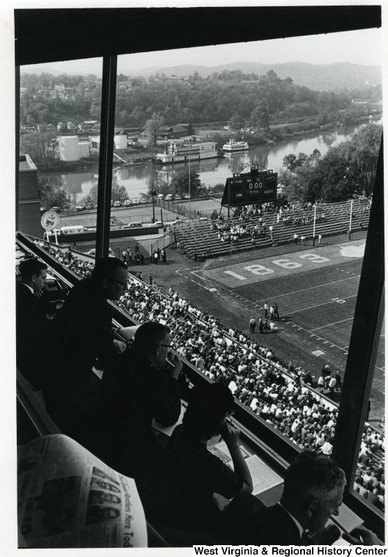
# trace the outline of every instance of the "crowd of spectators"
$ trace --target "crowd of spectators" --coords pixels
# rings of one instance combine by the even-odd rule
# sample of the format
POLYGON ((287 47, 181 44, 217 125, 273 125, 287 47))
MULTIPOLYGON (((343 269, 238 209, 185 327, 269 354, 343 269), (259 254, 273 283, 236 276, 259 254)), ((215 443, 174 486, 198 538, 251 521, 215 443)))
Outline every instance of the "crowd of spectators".
MULTIPOLYGON (((224 383, 241 402, 270 425, 303 449, 319 451, 327 455, 331 455, 338 411, 336 405, 321 396, 318 391, 312 389, 312 374, 300 367, 295 368, 291 363, 287 366, 278 360, 270 349, 248 337, 237 329, 224 327, 217 318, 200 310, 189 301, 181 297, 171 287, 168 295, 164 295, 157 288, 148 286, 136 277, 130 275, 127 289, 116 303, 128 313, 135 322, 157 321, 170 327, 173 346, 181 357, 185 359, 211 380, 224 383)), ((380 508, 384 506, 384 482, 383 463, 384 442, 383 435, 368 426, 364 429, 355 485, 360 494, 380 508)), ((60 250, 47 245, 50 254, 81 277, 87 276, 94 264, 77 258, 69 251, 65 253, 60 250)))
POLYGON ((313 246, 316 238, 321 243, 322 235, 346 232, 350 233, 349 226, 350 216, 353 223, 352 228, 363 230, 368 226, 363 214, 370 209, 370 200, 361 196, 355 199, 356 204, 351 208, 347 202, 327 204, 322 202, 308 203, 283 204, 265 203, 261 206, 257 205, 233 207, 231 216, 229 210, 227 219, 221 212, 214 211, 211 215, 210 232, 205 231, 200 222, 190 230, 191 234, 185 237, 183 229, 174 233, 174 239, 181 254, 192 257, 194 249, 194 260, 202 260, 197 254, 201 250, 201 257, 208 258, 212 254, 204 252, 204 238, 221 253, 225 250, 229 251, 228 244, 232 252, 236 249, 246 249, 263 243, 267 244, 286 243, 293 240, 297 246, 299 240, 302 246, 309 237, 310 233, 306 228, 314 228, 313 223, 321 225, 313 240, 313 246), (296 233, 292 236, 287 233, 291 230, 296 233), (357 224, 356 219, 361 219, 357 224))
POLYGON ((234 243, 243 238, 249 238, 256 239, 269 237, 271 226, 269 228, 260 216, 258 224, 249 224, 233 221, 226 221, 222 218, 216 220, 212 220, 210 227, 211 231, 217 231, 218 239, 222 242, 227 242, 234 243))

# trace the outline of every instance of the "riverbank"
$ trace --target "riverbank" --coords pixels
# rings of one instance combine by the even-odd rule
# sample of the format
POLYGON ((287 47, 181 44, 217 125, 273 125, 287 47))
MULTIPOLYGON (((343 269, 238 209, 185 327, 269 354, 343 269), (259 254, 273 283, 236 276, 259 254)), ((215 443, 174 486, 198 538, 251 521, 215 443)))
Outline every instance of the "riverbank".
MULTIPOLYGON (((246 141, 253 146, 275 146, 285 140, 302 137, 308 134, 331 132, 341 132, 345 127, 337 121, 319 125, 315 117, 293 121, 271 124, 268 132, 261 134, 252 134, 240 132, 236 134, 223 128, 214 128, 210 127, 198 129, 196 135, 199 140, 207 141, 211 140, 224 143, 233 135, 237 139, 246 141)), ((35 163, 39 171, 49 173, 62 172, 60 173, 83 172, 90 171, 94 173, 98 172, 98 166, 99 160, 98 153, 92 153, 90 157, 81 159, 77 161, 63 161, 55 159, 45 162, 35 163)), ((129 168, 152 162, 156 154, 162 148, 163 140, 157 148, 149 149, 144 144, 140 147, 129 147, 123 150, 131 162, 125 165, 115 161, 115 168, 129 168)), ((370 121, 368 117, 359 118, 351 127, 355 127, 370 121)))

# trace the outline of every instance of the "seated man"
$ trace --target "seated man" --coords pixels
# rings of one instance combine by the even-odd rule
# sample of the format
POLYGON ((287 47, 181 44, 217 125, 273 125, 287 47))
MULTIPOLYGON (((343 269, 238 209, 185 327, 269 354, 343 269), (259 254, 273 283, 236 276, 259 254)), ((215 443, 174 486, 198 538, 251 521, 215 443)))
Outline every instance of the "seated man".
POLYGON ((45 308, 42 302, 41 295, 46 283, 47 266, 36 258, 22 260, 19 266, 20 279, 16 284, 16 343, 17 365, 24 377, 38 390, 44 389, 47 382, 45 361, 47 354, 47 338, 49 327, 45 308))
POLYGON ((155 440, 152 428, 153 419, 165 426, 170 426, 177 422, 181 411, 180 388, 178 381, 182 368, 182 364, 178 356, 169 355, 170 343, 170 331, 168 327, 157 322, 148 322, 141 325, 136 331, 132 347, 122 355, 117 357, 113 367, 104 372, 100 400, 95 417, 91 424, 91 444, 87 446, 109 465, 124 474, 137 478, 152 475, 153 468, 159 464, 161 449, 155 440))
POLYGON ((165 490, 165 495, 162 499, 161 518, 169 522, 176 544, 188 545, 202 543, 214 543, 219 537, 223 523, 223 514, 216 505, 213 495, 218 494, 230 499, 243 492, 250 493, 252 489, 252 479, 247 465, 239 447, 239 431, 225 419, 232 410, 234 402, 233 396, 227 387, 219 383, 214 383, 196 387, 193 391, 181 425, 176 427, 168 444, 162 470, 161 482, 165 490), (233 464, 233 469, 208 450, 207 444, 210 439, 221 434, 228 448, 233 464), (181 533, 181 539, 177 539, 177 532, 181 533))
MULTIPOLYGON (((234 531, 230 541, 235 544, 274 545, 310 545, 314 544, 325 545, 330 544, 340 537, 340 530, 334 525, 325 529, 326 524, 331 516, 337 516, 342 500, 346 480, 344 472, 331 458, 321 454, 310 452, 303 452, 294 458, 286 472, 284 479, 284 488, 280 503, 266 509, 255 497, 245 497, 244 501, 237 499, 233 501, 228 509, 228 524, 234 531), (236 527, 238 517, 244 507, 246 520, 243 528, 236 527)), ((364 529, 357 529, 352 535, 344 534, 344 538, 351 543, 363 543, 367 545, 371 541, 378 545, 382 543, 373 533, 364 529)))
POLYGON ((97 359, 104 368, 116 354, 126 349, 126 344, 115 339, 112 327, 112 309, 107 300, 116 300, 121 296, 127 283, 128 275, 126 265, 119 259, 109 257, 98 260, 90 277, 80 280, 71 290, 63 306, 52 321, 48 346, 50 350, 50 389, 46 396, 47 407, 50 414, 61 430, 70 436, 81 441, 80 431, 90 411, 98 382, 92 371, 97 359))

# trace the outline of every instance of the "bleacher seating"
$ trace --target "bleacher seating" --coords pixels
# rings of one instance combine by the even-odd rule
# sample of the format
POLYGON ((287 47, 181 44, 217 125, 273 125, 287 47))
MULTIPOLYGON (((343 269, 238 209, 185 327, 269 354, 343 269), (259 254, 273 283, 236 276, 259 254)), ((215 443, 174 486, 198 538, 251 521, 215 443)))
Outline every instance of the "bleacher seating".
MULTIPOLYGON (((306 209, 298 208, 292 210, 284 211, 278 223, 276 213, 265 213, 261 215, 250 216, 248 220, 242 220, 238 217, 234 217, 221 224, 229 223, 231 227, 243 223, 251 233, 255 226, 260 226, 260 221, 266 224, 264 237, 252 238, 252 233, 233 242, 229 240, 221 241, 218 237, 218 231, 212 229, 211 221, 193 221, 182 224, 179 228, 175 228, 172 234, 180 253, 188 257, 201 260, 237 252, 267 247, 273 245, 285 244, 293 242, 295 233, 299 236, 305 236, 306 241, 312 240, 313 230, 313 210, 312 207, 306 209), (268 230, 271 225, 273 228, 272 240, 268 230), (282 221, 289 218, 292 225, 282 221)), ((315 231, 316 239, 319 234, 323 237, 346 233, 349 229, 350 213, 350 205, 348 201, 336 203, 318 205, 315 231)), ((369 202, 356 200, 353 202, 352 217, 352 230, 367 230, 369 222, 369 202)))

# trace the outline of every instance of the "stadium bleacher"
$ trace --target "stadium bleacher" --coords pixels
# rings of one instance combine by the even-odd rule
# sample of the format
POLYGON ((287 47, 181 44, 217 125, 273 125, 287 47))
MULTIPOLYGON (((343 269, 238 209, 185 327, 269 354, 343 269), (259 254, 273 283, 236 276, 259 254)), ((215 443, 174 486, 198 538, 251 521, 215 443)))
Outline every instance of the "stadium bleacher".
MULTIPOLYGON (((190 258, 206 259, 243 251, 263 248, 275 244, 277 245, 291 243, 295 232, 300 236, 305 236, 306 241, 311 241, 313 233, 313 208, 302 208, 290 209, 282 213, 282 217, 278 223, 276 213, 264 213, 264 215, 255 215, 243 220, 238 217, 233 217, 226 221, 222 221, 222 225, 227 224, 229 228, 243 223, 249 232, 246 237, 239 237, 234 243, 229 240, 221 241, 216 227, 212 227, 209 221, 183 223, 180 227, 176 227, 172 233, 172 237, 178 248, 180 253, 190 258), (261 228, 264 221, 266 225, 264 237, 251 237, 255 226, 261 228), (271 225, 273 229, 272 240, 268 229, 271 225), (293 224, 289 225, 288 221, 284 222, 286 218, 291 218, 293 224)), ((317 207, 317 216, 315 230, 316 239, 320 234, 322 237, 345 233, 349 231, 350 214, 350 205, 348 201, 334 203, 320 203, 317 207)), ((370 204, 368 200, 354 200, 352 210, 352 230, 368 229, 370 210, 370 204)))

